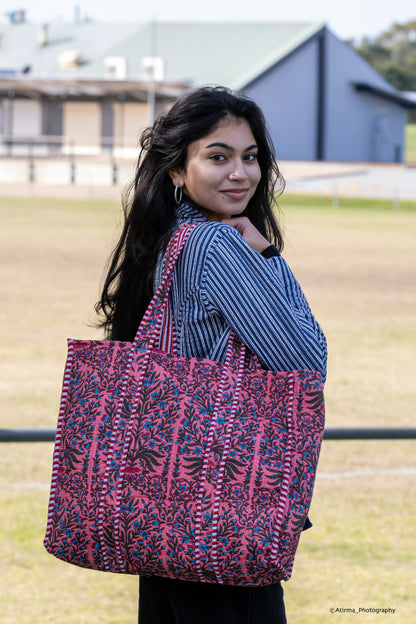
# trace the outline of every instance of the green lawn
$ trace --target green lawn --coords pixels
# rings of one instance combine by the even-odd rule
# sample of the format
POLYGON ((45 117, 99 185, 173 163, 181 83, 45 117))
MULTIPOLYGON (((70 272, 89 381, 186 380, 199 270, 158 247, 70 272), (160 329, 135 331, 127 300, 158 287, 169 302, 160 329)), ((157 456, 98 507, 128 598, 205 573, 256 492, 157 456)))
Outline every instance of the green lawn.
POLYGON ((317 208, 322 211, 326 210, 331 211, 338 208, 347 209, 350 213, 354 211, 363 212, 375 211, 378 213, 382 211, 387 211, 389 212, 397 210, 408 212, 416 212, 416 201, 406 200, 400 200, 400 204, 395 203, 394 199, 374 198, 364 198, 352 197, 341 195, 337 196, 337 204, 335 207, 333 198, 329 196, 315 195, 310 195, 306 196, 302 195, 285 193, 283 197, 278 200, 279 204, 287 208, 293 208, 297 207, 306 209, 317 208))
POLYGON ((411 124, 407 124, 406 129, 406 143, 405 162, 408 163, 416 164, 416 123, 411 124))
MULTIPOLYGON (((328 426, 414 426, 416 329, 415 322, 416 212, 411 204, 397 212, 384 205, 359 200, 334 210, 325 198, 282 197, 280 202, 286 239, 285 256, 302 285, 316 315, 327 335, 330 355, 326 397, 328 426)), ((326 441, 323 446, 311 516, 315 528, 303 534, 292 578, 285 588, 289 624, 349 624, 358 618, 350 613, 330 613, 330 609, 395 608, 394 616, 361 612, 359 621, 410 624, 416 611, 416 591, 414 570, 416 501, 415 450, 416 441, 326 441)), ((114 202, 25 199, 0 199, 1 228, 0 239, 3 328, 0 370, 2 427, 53 427, 56 423, 67 338, 99 337, 99 332, 93 328, 93 310, 104 265, 120 222, 120 207, 114 202)), ((137 578, 85 571, 65 564, 48 555, 41 545, 45 526, 52 444, 5 444, 0 447, 0 595, 2 624, 127 624, 137 621, 137 578)))

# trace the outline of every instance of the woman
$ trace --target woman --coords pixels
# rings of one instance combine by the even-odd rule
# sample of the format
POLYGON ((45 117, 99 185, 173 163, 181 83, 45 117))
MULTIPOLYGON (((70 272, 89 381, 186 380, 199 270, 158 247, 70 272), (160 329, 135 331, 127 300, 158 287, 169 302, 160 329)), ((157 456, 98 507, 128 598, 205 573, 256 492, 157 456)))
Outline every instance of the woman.
MULTIPOLYGON (((282 256, 283 238, 272 209, 276 184, 282 182, 261 111, 251 99, 221 87, 205 87, 185 95, 143 133, 131 201, 126 202, 124 228, 112 258, 97 311, 103 313, 102 325, 110 339, 131 341, 163 272, 163 252, 175 228, 186 223, 204 223, 206 227, 194 229, 175 268, 171 292, 171 300, 179 356, 205 358, 223 362, 231 328, 259 359, 263 367, 270 370, 315 369, 326 375, 326 341, 299 286, 282 256)), ((286 621, 281 584, 250 588, 186 582, 155 577, 142 577, 140 581, 139 624, 279 624, 286 621)))

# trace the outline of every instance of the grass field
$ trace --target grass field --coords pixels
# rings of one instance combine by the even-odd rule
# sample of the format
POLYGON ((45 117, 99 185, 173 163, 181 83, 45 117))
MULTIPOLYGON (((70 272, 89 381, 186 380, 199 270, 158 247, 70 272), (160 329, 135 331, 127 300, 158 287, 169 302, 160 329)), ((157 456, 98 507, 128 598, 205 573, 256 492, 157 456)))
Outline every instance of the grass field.
MULTIPOLYGON (((330 355, 326 397, 328 426, 414 426, 416 329, 415 324, 416 206, 410 204, 399 211, 355 200, 334 210, 325 199, 281 198, 286 241, 285 253, 327 335, 330 355)), ((396 609, 395 614, 360 613, 359 621, 410 624, 416 612, 416 586, 414 570, 416 498, 415 441, 326 442, 323 447, 311 516, 315 528, 303 535, 292 579, 285 587, 289 624, 350 623, 359 616, 344 612, 330 613, 330 609, 396 609)), ((0 363, 1 427, 55 427, 67 337, 89 338, 101 335, 91 325, 102 271, 120 222, 120 210, 116 203, 15 199, 0 199, 1 224, 0 239, 2 299, 2 357, 0 363)), ((137 621, 137 578, 84 571, 61 563, 44 552, 42 544, 46 515, 52 444, 4 444, 0 446, 0 621, 5 624, 53 623, 58 624, 127 624, 137 621)))
POLYGON ((416 163, 416 123, 410 123, 406 125, 406 136, 405 140, 406 148, 405 158, 405 162, 410 163, 416 163))

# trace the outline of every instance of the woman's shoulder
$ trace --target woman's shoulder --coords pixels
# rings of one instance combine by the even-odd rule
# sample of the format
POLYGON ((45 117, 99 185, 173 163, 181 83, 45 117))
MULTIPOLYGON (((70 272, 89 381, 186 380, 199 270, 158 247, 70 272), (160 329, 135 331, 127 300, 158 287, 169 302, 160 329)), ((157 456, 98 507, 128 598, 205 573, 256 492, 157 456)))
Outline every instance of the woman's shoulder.
POLYGON ((245 244, 244 240, 237 230, 230 225, 214 221, 209 221, 200 224, 192 231, 186 244, 185 251, 192 253, 198 253, 198 255, 205 256, 216 252, 220 254, 223 249, 237 248, 245 244))

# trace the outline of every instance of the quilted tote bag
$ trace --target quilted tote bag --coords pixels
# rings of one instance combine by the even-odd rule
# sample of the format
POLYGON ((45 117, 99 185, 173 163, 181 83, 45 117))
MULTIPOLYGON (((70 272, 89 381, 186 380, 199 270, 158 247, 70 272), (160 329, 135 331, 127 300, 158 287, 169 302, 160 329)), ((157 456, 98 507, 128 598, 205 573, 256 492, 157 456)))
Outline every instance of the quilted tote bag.
POLYGON ((168 295, 175 263, 193 227, 207 227, 195 224, 180 227, 170 241, 165 257, 164 277, 147 310, 133 342, 69 340, 55 448, 45 547, 49 552, 66 562, 102 571, 162 576, 194 581, 253 586, 289 579, 299 538, 309 509, 324 426, 323 384, 318 371, 271 372, 251 364, 244 345, 231 332, 225 363, 180 357, 160 348, 169 308, 168 295))

